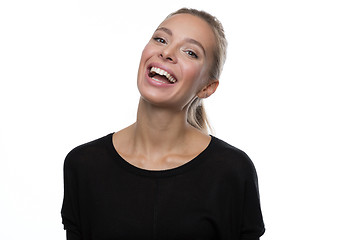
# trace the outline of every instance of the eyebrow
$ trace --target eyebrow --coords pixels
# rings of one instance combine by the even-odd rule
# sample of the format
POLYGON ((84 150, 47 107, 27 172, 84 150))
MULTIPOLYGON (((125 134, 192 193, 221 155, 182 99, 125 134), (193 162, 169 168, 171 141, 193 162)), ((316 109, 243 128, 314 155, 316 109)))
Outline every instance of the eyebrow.
MULTIPOLYGON (((194 44, 200 47, 206 56, 206 52, 202 44, 196 40, 191 38, 186 38, 185 41, 189 43, 194 44)), ((173 35, 172 31, 169 29, 165 27, 160 27, 155 30, 157 31, 162 31, 166 33, 171 36, 173 35)))

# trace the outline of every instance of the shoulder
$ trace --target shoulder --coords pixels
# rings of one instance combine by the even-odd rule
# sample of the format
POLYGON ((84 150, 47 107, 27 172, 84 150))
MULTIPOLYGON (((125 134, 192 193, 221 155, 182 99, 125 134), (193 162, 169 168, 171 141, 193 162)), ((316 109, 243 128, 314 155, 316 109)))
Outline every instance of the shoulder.
POLYGON ((100 156, 104 154, 104 153, 108 148, 111 143, 113 134, 112 133, 105 136, 80 145, 71 150, 66 156, 64 164, 64 167, 67 168, 78 167, 76 166, 84 164, 84 162, 88 162, 100 155, 100 156))
POLYGON ((252 160, 250 158, 244 151, 216 137, 212 136, 212 142, 210 146, 211 148, 211 155, 212 161, 215 161, 217 165, 221 168, 225 168, 227 171, 235 173, 237 175, 253 177, 254 173, 256 176, 256 170, 252 160))

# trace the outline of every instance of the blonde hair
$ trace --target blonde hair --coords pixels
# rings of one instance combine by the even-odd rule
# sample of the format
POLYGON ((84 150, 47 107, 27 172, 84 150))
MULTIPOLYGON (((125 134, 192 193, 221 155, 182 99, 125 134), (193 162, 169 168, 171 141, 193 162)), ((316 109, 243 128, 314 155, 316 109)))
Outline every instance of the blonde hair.
MULTIPOLYGON (((212 29, 215 36, 216 41, 213 58, 214 60, 212 67, 210 68, 209 81, 217 79, 218 80, 222 71, 225 62, 226 56, 227 42, 222 24, 220 22, 216 17, 204 11, 188 8, 182 8, 168 15, 166 19, 174 15, 179 14, 190 14, 198 17, 206 21, 212 29)), ((189 124, 205 133, 212 130, 206 114, 202 99, 196 98, 190 105, 188 109, 187 116, 187 121, 189 124)))

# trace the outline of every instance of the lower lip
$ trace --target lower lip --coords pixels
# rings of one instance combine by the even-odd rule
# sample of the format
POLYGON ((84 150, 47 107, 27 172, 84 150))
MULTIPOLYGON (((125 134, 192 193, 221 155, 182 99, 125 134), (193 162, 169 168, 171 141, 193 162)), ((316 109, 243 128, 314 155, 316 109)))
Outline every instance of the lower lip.
POLYGON ((153 86, 165 88, 173 87, 176 84, 174 83, 175 84, 166 83, 159 81, 152 79, 154 78, 149 77, 149 71, 147 71, 145 77, 148 83, 153 86))

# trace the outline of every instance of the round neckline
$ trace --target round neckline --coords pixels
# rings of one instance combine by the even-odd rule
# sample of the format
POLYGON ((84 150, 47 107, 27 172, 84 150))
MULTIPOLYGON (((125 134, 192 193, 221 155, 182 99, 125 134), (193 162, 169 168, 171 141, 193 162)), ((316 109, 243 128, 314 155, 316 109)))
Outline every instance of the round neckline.
POLYGON ((134 174, 139 175, 150 177, 166 177, 181 174, 193 168, 199 164, 211 153, 212 147, 216 138, 214 136, 210 135, 211 138, 209 143, 203 151, 202 151, 196 156, 189 161, 181 165, 174 168, 167 169, 161 170, 153 170, 141 168, 134 165, 125 160, 116 150, 113 141, 113 133, 108 135, 108 142, 110 149, 109 149, 115 160, 122 167, 126 170, 134 174))

